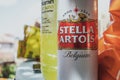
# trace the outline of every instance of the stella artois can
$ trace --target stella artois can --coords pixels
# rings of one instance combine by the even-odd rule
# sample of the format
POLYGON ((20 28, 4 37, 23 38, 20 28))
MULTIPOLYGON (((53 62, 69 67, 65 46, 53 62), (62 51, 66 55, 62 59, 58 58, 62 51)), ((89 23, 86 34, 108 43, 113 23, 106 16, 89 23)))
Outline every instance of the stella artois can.
POLYGON ((58 0, 58 80, 98 80, 97 77, 97 71, 98 63, 97 59, 98 51, 98 21, 97 4, 98 0, 58 0))

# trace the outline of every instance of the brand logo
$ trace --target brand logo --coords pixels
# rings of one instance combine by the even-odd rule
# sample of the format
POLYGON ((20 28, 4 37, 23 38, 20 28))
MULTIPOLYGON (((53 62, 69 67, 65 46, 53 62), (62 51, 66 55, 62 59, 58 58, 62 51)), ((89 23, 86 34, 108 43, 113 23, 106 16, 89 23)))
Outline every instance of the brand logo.
POLYGON ((92 25, 91 25, 89 29, 88 30, 86 26, 84 26, 80 25, 82 26, 78 25, 76 26, 61 26, 60 29, 60 34, 61 34, 60 38, 60 42, 63 43, 75 43, 79 42, 80 43, 84 43, 89 42, 87 43, 91 42, 94 42, 94 37, 95 39, 94 33, 94 29, 92 25), (61 35, 63 34, 67 34, 65 36, 61 35), (81 34, 83 35, 80 35, 81 34))
MULTIPOLYGON (((97 49, 97 37, 98 33, 96 32, 98 32, 97 27, 97 20, 92 19, 90 16, 91 15, 88 11, 84 9, 80 9, 79 5, 77 5, 77 1, 75 7, 68 10, 64 12, 62 16, 63 16, 63 19, 59 21, 58 37, 59 47, 59 49, 97 49)), ((74 0, 76 1, 78 0, 74 0)))
MULTIPOLYGON (((58 37, 59 47, 61 50, 62 48, 66 49, 64 48, 69 49, 97 49, 97 33, 98 35, 97 31, 98 33, 97 26, 97 21, 93 19, 91 19, 87 16, 91 15, 86 11, 85 10, 81 10, 81 14, 80 12, 78 13, 79 10, 76 8, 75 7, 74 12, 76 12, 77 16, 71 15, 70 14, 68 19, 66 19, 59 21, 58 37)), ((73 11, 68 11, 68 13, 71 12, 73 11)), ((65 17, 65 14, 64 15, 65 17)))
POLYGON ((63 48, 66 49, 64 48, 69 49, 97 49, 97 31, 96 22, 94 21, 88 21, 84 22, 77 22, 79 23, 75 22, 59 22, 58 36, 59 48, 61 49, 63 48))

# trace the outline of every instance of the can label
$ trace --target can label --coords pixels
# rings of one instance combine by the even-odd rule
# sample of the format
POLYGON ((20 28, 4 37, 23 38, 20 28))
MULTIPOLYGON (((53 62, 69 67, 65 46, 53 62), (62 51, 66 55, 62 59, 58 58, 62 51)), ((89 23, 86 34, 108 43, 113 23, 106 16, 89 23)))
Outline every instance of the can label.
POLYGON ((94 21, 77 22, 61 22, 63 21, 59 22, 58 38, 59 40, 59 49, 67 49, 65 48, 74 49, 87 49, 96 50, 97 48, 97 34, 96 21, 92 20, 94 21))
POLYGON ((97 80, 97 59, 98 39, 98 35, 97 16, 97 0, 91 0, 93 1, 87 0, 58 0, 58 21, 59 19, 58 26, 58 48, 59 46, 58 55, 58 80, 97 80))
POLYGON ((57 32, 56 28, 57 18, 57 9, 56 11, 57 7, 57 0, 42 0, 42 34, 54 34, 55 31, 57 34, 56 30, 57 32))

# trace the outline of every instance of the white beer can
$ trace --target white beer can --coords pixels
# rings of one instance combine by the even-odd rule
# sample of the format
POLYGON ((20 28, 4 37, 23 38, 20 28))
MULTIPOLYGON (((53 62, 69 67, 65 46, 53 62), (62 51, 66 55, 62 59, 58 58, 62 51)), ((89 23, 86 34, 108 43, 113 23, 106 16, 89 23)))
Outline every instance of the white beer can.
POLYGON ((97 79, 98 61, 98 6, 97 0, 58 0, 58 39, 58 80, 99 80, 97 79))

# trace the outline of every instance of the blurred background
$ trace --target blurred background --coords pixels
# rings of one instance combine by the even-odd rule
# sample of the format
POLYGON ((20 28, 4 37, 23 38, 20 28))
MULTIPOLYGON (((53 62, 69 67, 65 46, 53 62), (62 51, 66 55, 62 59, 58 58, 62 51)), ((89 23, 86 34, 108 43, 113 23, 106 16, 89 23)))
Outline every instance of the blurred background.
POLYGON ((23 39, 24 35, 23 32, 24 26, 25 24, 32 25, 33 25, 36 20, 39 21, 40 21, 41 14, 40 9, 41 11, 41 7, 40 3, 41 3, 40 1, 42 0, 0 0, 0 25, 1 29, 0 30, 0 34, 3 34, 8 33, 12 35, 13 35, 18 38, 23 39))
POLYGON ((5 80, 10 79, 15 80, 13 79, 20 80, 40 80, 41 78, 40 72, 41 74, 40 67, 40 61, 39 57, 40 53, 40 27, 41 9, 41 0, 0 0, 0 80, 5 80), (29 47, 30 46, 32 47, 29 47))

